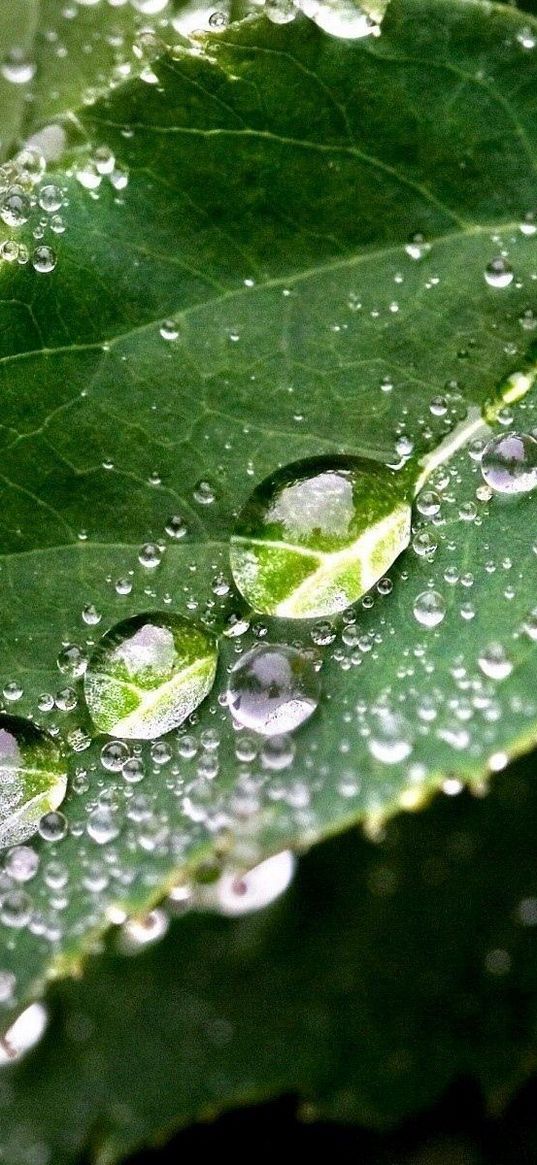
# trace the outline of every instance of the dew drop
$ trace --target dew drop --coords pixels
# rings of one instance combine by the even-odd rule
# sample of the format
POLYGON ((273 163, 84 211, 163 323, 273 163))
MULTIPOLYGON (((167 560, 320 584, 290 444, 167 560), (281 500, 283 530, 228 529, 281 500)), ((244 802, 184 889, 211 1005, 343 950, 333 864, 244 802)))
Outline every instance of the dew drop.
POLYGON ((34 270, 39 273, 44 274, 52 272, 56 265, 57 259, 54 251, 49 245, 42 245, 34 249, 31 260, 34 270))
POLYGON ((430 244, 426 242, 424 235, 420 232, 415 232, 410 238, 405 247, 405 251, 409 257, 416 261, 421 260, 431 249, 430 244))
POLYGON ((496 289, 503 289, 509 286, 512 282, 514 277, 514 273, 512 268, 505 258, 498 256, 491 261, 485 269, 485 279, 488 285, 496 289))
POLYGON ((320 682, 311 657, 296 649, 282 644, 271 645, 264 644, 247 651, 231 669, 228 687, 228 705, 236 722, 265 736, 281 736, 296 729, 311 716, 318 706, 320 695, 320 682))
POLYGON ((14 228, 22 226, 28 221, 31 211, 31 205, 29 197, 23 190, 18 187, 11 187, 3 196, 0 202, 0 216, 3 222, 7 225, 14 228))
POLYGON ((292 880, 296 863, 293 854, 289 851, 284 851, 266 860, 246 873, 229 871, 222 875, 210 896, 216 898, 215 905, 221 914, 231 917, 243 915, 265 908, 285 892, 292 880))
POLYGON ((87 657, 79 646, 75 644, 66 644, 61 650, 57 657, 57 666, 61 673, 68 676, 73 679, 80 678, 85 672, 87 664, 87 657))
POLYGON ((507 678, 511 673, 513 669, 513 664, 507 655, 503 646, 498 643, 490 643, 478 657, 478 662, 481 670, 488 678, 501 681, 507 678))
POLYGON ((160 327, 160 334, 163 339, 170 342, 176 341, 179 335, 179 330, 175 321, 171 319, 163 322, 160 327))
POLYGON ((413 610, 414 616, 419 623, 424 626, 429 628, 433 628, 437 626, 443 621, 446 611, 446 606, 444 598, 438 591, 432 590, 428 590, 418 595, 414 602, 413 610))
POLYGON ((67 833, 67 820, 64 814, 60 812, 52 811, 43 815, 40 819, 38 829, 40 836, 47 842, 54 843, 63 840, 67 833))
POLYGON ((343 610, 363 596, 386 572, 408 543, 410 535, 410 505, 403 492, 396 473, 379 463, 356 457, 329 457, 297 462, 277 471, 256 487, 240 514, 231 540, 230 557, 234 582, 255 611, 292 618, 321 618, 343 610))
POLYGON ((297 15, 297 8, 293 0, 266 0, 264 8, 264 13, 271 22, 279 25, 288 23, 294 20, 297 15))
POLYGON ((172 515, 167 521, 165 527, 165 531, 167 535, 175 540, 179 540, 185 536, 187 532, 187 527, 183 518, 179 515, 172 515))
POLYGON ((527 50, 534 49, 537 42, 535 33, 530 26, 524 26, 516 33, 516 40, 521 47, 527 50))
POLYGON ((39 205, 44 212, 49 213, 53 213, 57 211, 61 208, 63 200, 60 188, 52 184, 48 184, 40 188, 38 199, 39 205))
POLYGON ((196 485, 193 492, 194 500, 202 505, 210 505, 214 503, 216 496, 214 489, 210 482, 202 478, 196 485))
POLYGON ((20 51, 15 50, 3 60, 1 67, 1 73, 4 79, 11 84, 19 85, 28 84, 35 77, 36 65, 33 61, 26 59, 20 51))
POLYGON ((3 897, 0 909, 0 920, 4 926, 19 929, 25 928, 31 917, 33 904, 29 895, 23 890, 13 890, 3 897))
POLYGON ((512 432, 508 432, 492 438, 485 447, 481 461, 481 472, 485 482, 495 493, 510 494, 520 494, 530 492, 537 484, 537 441, 533 436, 512 432))
POLYGON ((385 764, 393 764, 400 763, 408 758, 412 751, 412 744, 409 738, 408 727, 403 717, 397 713, 385 708, 379 708, 374 714, 371 734, 367 741, 369 750, 374 758, 385 764))
POLYGON ((136 615, 118 624, 103 637, 91 657, 84 679, 84 690, 90 714, 98 730, 121 738, 154 739, 178 727, 202 701, 211 689, 216 674, 217 644, 213 636, 182 617, 158 613, 136 615))
POLYGON ((50 735, 27 720, 19 717, 5 715, 0 718, 0 848, 7 846, 16 846, 37 832, 42 814, 51 809, 55 809, 64 799, 67 783, 67 775, 59 747, 50 735))
POLYGON ((39 865, 39 858, 36 852, 29 846, 20 845, 11 849, 7 854, 4 863, 4 868, 13 881, 23 883, 32 879, 37 872, 39 865))
POLYGON ((145 569, 152 570, 156 568, 161 563, 162 552, 159 546, 154 543, 145 543, 140 549, 138 556, 138 560, 145 569))
MULTIPOLYGON (((35 1002, 23 1011, 9 1028, 0 1042, 0 1067, 15 1063, 24 1057, 31 1049, 35 1047, 45 1032, 48 1021, 47 1011, 41 1003, 35 1002)), ((32 1156, 35 1160, 36 1154, 32 1152, 32 1156)))

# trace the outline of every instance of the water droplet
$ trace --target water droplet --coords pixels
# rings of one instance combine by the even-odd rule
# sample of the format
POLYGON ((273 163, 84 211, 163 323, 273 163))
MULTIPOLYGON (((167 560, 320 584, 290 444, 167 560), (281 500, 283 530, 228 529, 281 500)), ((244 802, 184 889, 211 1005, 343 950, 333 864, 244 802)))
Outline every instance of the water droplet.
POLYGON ((87 657, 79 646, 75 644, 66 644, 61 650, 57 657, 57 665, 62 674, 67 675, 73 679, 80 678, 85 672, 87 665, 87 657))
POLYGON ((57 211, 61 208, 63 200, 61 191, 58 186, 52 184, 48 184, 40 188, 38 199, 39 205, 46 213, 53 213, 57 211))
POLYGON ((156 568, 161 562, 162 552, 160 547, 154 543, 146 543, 141 547, 138 555, 138 559, 140 563, 145 569, 152 570, 156 568))
POLYGON ((405 247, 405 251, 409 257, 416 261, 421 260, 431 249, 430 244, 426 242, 424 235, 420 232, 415 232, 410 238, 405 247))
POLYGON ((82 611, 82 618, 85 624, 89 626, 97 625, 101 621, 102 615, 93 604, 86 604, 82 611))
POLYGON ((520 232, 527 237, 531 237, 537 233, 537 225, 535 212, 530 211, 525 214, 523 221, 519 225, 520 232))
POLYGON ((39 1042, 45 1031, 48 1021, 48 1016, 46 1010, 42 1004, 36 1002, 32 1004, 23 1011, 9 1028, 0 1042, 0 1066, 5 1066, 17 1062, 39 1042))
POLYGON ((307 720, 317 708, 320 696, 320 682, 311 657, 296 649, 285 645, 266 645, 258 645, 241 656, 231 670, 228 687, 228 704, 235 720, 242 725, 264 735, 282 735, 292 731, 307 720))
POLYGON ((0 204, 0 217, 5 224, 11 227, 20 227, 28 221, 31 211, 31 204, 28 195, 18 187, 11 187, 2 197, 0 204))
POLYGON ((276 472, 257 486, 241 512, 231 540, 230 554, 232 573, 237 587, 256 611, 292 618, 323 617, 345 609, 356 601, 381 578, 408 543, 410 535, 410 507, 395 472, 376 462, 354 457, 313 458, 294 463, 276 472))
POLYGON ((534 49, 537 42, 536 36, 534 30, 529 26, 522 26, 516 34, 516 39, 519 45, 526 50, 534 49))
POLYGON ((36 70, 36 66, 34 62, 27 59, 20 50, 13 50, 3 61, 1 67, 1 72, 4 79, 10 83, 18 85, 28 84, 34 77, 36 70))
POLYGON ((419 623, 426 627, 431 628, 435 627, 443 621, 446 611, 446 606, 444 598, 439 592, 432 590, 428 590, 418 595, 414 601, 413 612, 416 619, 419 623))
POLYGON ((224 12, 216 11, 209 16, 208 22, 211 29, 222 29, 227 27, 228 21, 227 15, 224 12))
POLYGON ((166 934, 169 926, 169 918, 163 909, 155 908, 144 916, 127 920, 122 927, 118 942, 119 951, 124 954, 133 955, 144 948, 157 942, 166 934))
POLYGON ((488 285, 496 289, 503 289, 507 287, 512 283, 514 276, 513 269, 506 259, 499 255, 491 261, 485 269, 485 279, 488 285))
POLYGON ((43 815, 39 821, 38 831, 43 840, 53 843, 63 840, 67 833, 67 821, 65 816, 62 812, 51 811, 43 815))
POLYGON ((99 806, 90 813, 87 825, 87 832, 89 837, 99 845, 105 845, 119 836, 120 828, 116 816, 112 810, 105 806, 99 806))
POLYGON ((160 334, 163 339, 170 342, 176 341, 179 335, 179 329, 177 323, 172 319, 163 321, 160 327, 160 334))
MULTIPOLYGON (((221 914, 231 917, 244 915, 264 908, 277 899, 287 888, 291 882, 294 874, 296 863, 294 856, 290 851, 283 851, 261 863, 246 873, 238 871, 230 871, 223 874, 214 887, 210 888, 207 897, 215 900, 214 904, 221 914)), ((201 904, 205 905, 202 894, 201 904)))
POLYGON ((202 478, 197 484, 194 489, 193 494, 195 501, 202 505, 209 505, 215 502, 216 496, 214 489, 210 482, 202 478))
POLYGON ((0 718, 0 847, 19 845, 36 832, 43 813, 58 806, 65 796, 67 777, 59 746, 49 735, 29 721, 19 717, 5 715, 0 718))
POLYGON ((532 641, 537 641, 537 607, 524 619, 523 628, 525 632, 532 641))
POLYGON ((428 530, 419 530, 414 536, 412 540, 412 547, 415 553, 420 557, 425 557, 430 558, 435 552, 437 548, 437 540, 428 530))
POLYGON ((374 758, 385 764, 396 764, 406 760, 412 751, 412 744, 409 738, 408 727, 403 716, 383 707, 376 710, 373 716, 373 722, 371 734, 367 741, 369 750, 374 758))
POLYGON ((297 8, 294 3, 294 0, 266 0, 264 8, 264 13, 271 22, 275 24, 285 24, 294 20, 297 15, 297 8))
POLYGON ((103 176, 112 174, 115 168, 115 156, 108 146, 100 146, 95 149, 93 159, 97 172, 103 176))
POLYGON ((13 881, 23 883, 32 879, 37 872, 39 865, 39 858, 36 852, 30 846, 19 845, 10 850, 7 854, 4 863, 4 868, 13 881))
POLYGON ((125 577, 116 580, 115 587, 116 593, 121 596, 125 596, 131 594, 133 587, 132 579, 125 577))
POLYGON ((143 15, 148 16, 160 14, 168 6, 169 0, 131 0, 132 6, 143 15))
POLYGON ((57 261, 55 252, 49 245, 42 245, 34 249, 32 256, 32 265, 35 271, 42 274, 50 273, 54 270, 57 261))
POLYGON ((99 730, 122 738, 154 739, 179 726, 207 695, 214 682, 217 658, 217 644, 213 636, 179 616, 151 613, 124 620, 105 635, 93 653, 84 680, 86 701, 94 723, 99 730))
POLYGON ((20 684, 16 681, 8 681, 3 688, 3 695, 6 700, 12 703, 17 701, 23 696, 23 690, 20 684))
POLYGON ((291 735, 285 735, 268 737, 264 742, 260 754, 261 763, 263 768, 270 771, 281 771, 287 768, 292 764, 295 753, 295 745, 291 735))
POLYGON ((491 643, 483 650, 478 659, 479 666, 484 674, 489 678, 495 680, 504 680, 510 675, 513 669, 513 664, 507 655, 503 646, 498 643, 491 643))
POLYGON ((537 440, 531 436, 512 432, 508 432, 492 438, 485 447, 481 461, 481 473, 487 485, 497 493, 510 494, 519 494, 528 492, 537 486, 537 440))
POLYGON ((167 520, 165 527, 165 531, 168 536, 176 540, 183 538, 187 532, 187 527, 183 518, 179 515, 173 515, 167 520))

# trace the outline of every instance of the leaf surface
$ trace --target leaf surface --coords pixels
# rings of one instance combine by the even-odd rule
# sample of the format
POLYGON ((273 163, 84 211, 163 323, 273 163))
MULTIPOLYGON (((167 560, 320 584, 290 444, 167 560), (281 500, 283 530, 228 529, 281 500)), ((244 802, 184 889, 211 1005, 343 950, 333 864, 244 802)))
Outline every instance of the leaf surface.
MULTIPOLYGON (((29 888, 40 925, 8 934, 0 965, 17 976, 16 1005, 48 974, 69 969, 116 911, 145 908, 192 863, 234 849, 246 865, 289 845, 303 847, 360 819, 377 822, 401 807, 417 807, 446 780, 478 783, 536 738, 533 518, 535 499, 530 495, 511 504, 477 495, 479 464, 467 451, 439 447, 458 420, 477 435, 481 408, 498 420, 499 402, 513 400, 513 423, 527 432, 535 425, 533 324, 537 243, 531 232, 535 190, 537 58, 516 39, 522 18, 508 8, 433 0, 392 0, 379 37, 353 43, 328 37, 302 18, 284 27, 253 19, 151 64, 151 69, 76 113, 85 140, 47 178, 65 189, 64 234, 44 233, 58 260, 48 276, 20 264, 3 264, 0 331, 2 559, 2 679, 25 688, 16 710, 32 710, 46 726, 56 726, 73 748, 71 789, 63 806, 70 831, 57 847, 38 840, 41 869, 29 888), (223 636, 217 686, 164 765, 147 752, 143 782, 134 790, 100 758, 103 737, 85 751, 88 725, 80 695, 77 709, 54 663, 63 642, 90 645, 119 618, 163 606, 230 631, 229 616, 245 614, 229 577, 228 545, 236 514, 254 485, 283 462, 338 451, 393 461, 411 442, 414 451, 405 473, 417 481, 425 456, 437 455, 438 513, 415 512, 416 541, 391 570, 389 581, 327 633, 307 623, 254 619, 241 644, 260 638, 316 646, 323 660, 321 706, 289 748, 290 764, 280 769, 263 740, 244 748, 221 701, 239 640, 223 636), (127 186, 103 180, 90 190, 84 177, 96 147, 110 151, 127 186), (425 626, 414 611, 432 588, 446 613, 437 627, 425 626), (484 270, 502 254, 515 270, 509 287, 490 287, 484 270), (100 847, 92 836, 91 815, 98 809, 113 821, 113 840, 100 847), (46 874, 51 859, 67 870, 67 888, 59 906, 46 874), (141 545, 164 541, 160 567, 150 571, 138 562, 141 545), (164 534, 171 515, 182 516, 188 533, 178 542, 164 534), (62 690, 53 713, 41 697, 62 690), (102 618, 88 628, 88 607, 102 618)), ((30 244, 38 210, 17 236, 30 244)))

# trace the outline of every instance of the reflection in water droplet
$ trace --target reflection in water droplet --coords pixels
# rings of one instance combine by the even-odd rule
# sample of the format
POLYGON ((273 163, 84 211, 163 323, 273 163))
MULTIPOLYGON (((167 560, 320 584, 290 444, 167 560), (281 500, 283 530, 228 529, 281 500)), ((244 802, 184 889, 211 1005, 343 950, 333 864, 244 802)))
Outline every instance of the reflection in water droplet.
POLYGON ((103 637, 92 655, 84 680, 85 695, 90 714, 98 730, 121 738, 154 739, 178 727, 203 700, 212 687, 216 671, 217 645, 213 636, 181 617, 159 613, 141 614, 119 623, 103 637))
POLYGON ((410 534, 410 507, 397 474, 380 463, 357 457, 322 457, 294 463, 276 472, 256 487, 240 514, 231 540, 230 557, 234 582, 255 611, 291 618, 323 617, 345 609, 366 593, 384 574, 408 543, 410 534))
POLYGON ((15 847, 37 832, 43 813, 59 805, 65 796, 67 775, 60 749, 52 737, 29 721, 19 717, 5 715, 0 718, 0 848, 10 845, 15 847))
POLYGON ((531 436, 512 432, 508 432, 492 438, 485 447, 481 461, 482 476, 489 487, 497 493, 510 494, 519 494, 528 492, 537 486, 537 440, 531 436))
POLYGON ((232 668, 228 688, 228 704, 234 718, 240 724, 264 735, 282 735, 294 730, 311 716, 317 707, 320 696, 320 682, 314 667, 311 657, 287 645, 267 645, 258 646, 245 653, 232 668))

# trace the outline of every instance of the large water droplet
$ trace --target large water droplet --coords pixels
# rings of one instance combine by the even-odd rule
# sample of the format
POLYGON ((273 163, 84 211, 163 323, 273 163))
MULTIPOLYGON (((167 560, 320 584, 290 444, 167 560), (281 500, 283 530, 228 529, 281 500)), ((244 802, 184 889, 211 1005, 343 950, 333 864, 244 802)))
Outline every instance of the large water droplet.
POLYGON ((254 491, 239 516, 230 547, 231 568, 236 585, 255 611, 292 618, 323 617, 345 609, 357 600, 383 576, 408 543, 410 535, 410 506, 395 472, 377 462, 355 457, 326 457, 293 463, 264 480, 254 491))
POLYGON ((485 447, 481 461, 481 473, 487 485, 497 493, 510 494, 517 494, 529 492, 537 485, 537 440, 530 435, 508 432, 492 438, 485 447))
POLYGON ((303 652, 286 645, 267 645, 257 646, 245 653, 232 668, 228 688, 228 704, 235 720, 240 724, 264 735, 281 735, 292 731, 307 720, 317 708, 320 695, 320 682, 311 657, 303 652))
POLYGON ((58 745, 48 734, 26 719, 5 715, 0 718, 0 847, 18 845, 36 832, 43 814, 59 806, 65 795, 67 780, 66 768, 58 745))
POLYGON ((93 653, 84 680, 85 696, 92 719, 99 730, 121 738, 153 739, 179 726, 207 695, 214 682, 217 659, 217 644, 213 636, 180 616, 156 613, 138 615, 119 623, 104 636, 93 653))

